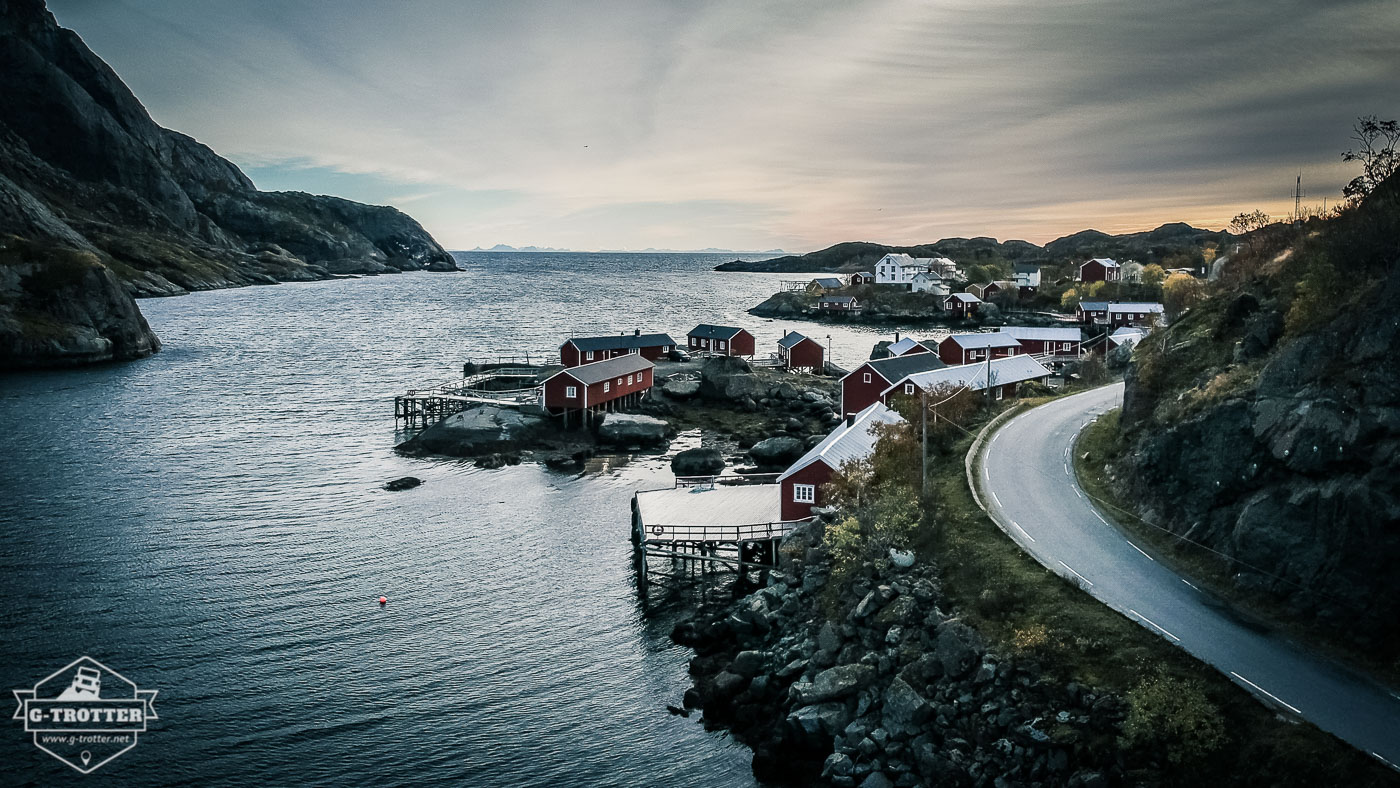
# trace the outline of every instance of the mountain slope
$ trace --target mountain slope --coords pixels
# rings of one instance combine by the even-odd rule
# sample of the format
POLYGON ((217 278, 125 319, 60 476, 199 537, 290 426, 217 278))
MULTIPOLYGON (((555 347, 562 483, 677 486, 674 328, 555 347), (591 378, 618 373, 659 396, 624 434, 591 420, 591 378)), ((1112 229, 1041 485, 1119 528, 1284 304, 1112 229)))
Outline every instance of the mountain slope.
POLYGON ((416 221, 395 209, 294 192, 260 192, 236 166, 188 136, 158 126, 118 76, 71 31, 59 27, 41 0, 0 0, 0 163, 0 236, 6 269, 0 276, 0 368, 140 357, 160 347, 134 306, 109 300, 122 289, 135 296, 172 295, 202 289, 327 278, 336 274, 373 274, 415 270, 456 271, 453 260, 416 221), (52 284, 59 274, 79 271, 84 273, 61 288, 23 284, 36 276, 52 284), (110 342, 93 344, 82 337, 95 330, 110 342), (91 301, 80 295, 101 290, 107 294, 91 301), (86 312, 112 307, 115 313, 86 312))
POLYGON ((1226 571, 1243 594, 1285 609, 1302 621, 1400 666, 1400 468, 1400 368, 1393 351, 1400 346, 1400 177, 1392 177, 1363 202, 1323 225, 1300 232, 1279 225, 1272 235, 1253 239, 1208 300, 1138 345, 1127 380, 1122 421, 1125 453, 1112 465, 1127 499, 1144 502, 1152 520, 1227 557, 1226 571))

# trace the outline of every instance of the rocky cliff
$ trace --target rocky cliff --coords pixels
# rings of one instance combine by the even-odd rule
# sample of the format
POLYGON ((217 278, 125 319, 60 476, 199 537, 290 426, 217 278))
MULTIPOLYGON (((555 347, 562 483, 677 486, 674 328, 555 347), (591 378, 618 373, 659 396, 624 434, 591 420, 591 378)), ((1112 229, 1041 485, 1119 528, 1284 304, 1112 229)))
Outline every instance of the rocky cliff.
POLYGON ((1114 467, 1131 497, 1145 502, 1149 516, 1183 536, 1229 556, 1233 581, 1248 596, 1259 594, 1338 636, 1393 659, 1400 657, 1400 481, 1400 366, 1393 355, 1400 344, 1400 179, 1392 178, 1359 206, 1300 238, 1291 230, 1260 247, 1211 298, 1140 344, 1128 375, 1122 421, 1126 452, 1114 467))
POLYGON ((202 289, 415 270, 455 271, 455 262, 416 221, 395 209, 294 192, 260 192, 236 166, 188 136, 160 127, 110 67, 88 49, 76 33, 59 27, 41 0, 0 0, 0 157, 0 235, 19 239, 6 245, 4 278, 0 293, 0 364, 9 367, 137 357, 159 348, 129 296, 171 295, 202 289), (33 299, 35 290, 18 282, 38 278, 50 283, 81 268, 82 276, 59 287, 41 287, 47 299, 33 299), (91 343, 93 331, 108 342, 91 343), (83 266, 69 265, 82 254, 83 266))

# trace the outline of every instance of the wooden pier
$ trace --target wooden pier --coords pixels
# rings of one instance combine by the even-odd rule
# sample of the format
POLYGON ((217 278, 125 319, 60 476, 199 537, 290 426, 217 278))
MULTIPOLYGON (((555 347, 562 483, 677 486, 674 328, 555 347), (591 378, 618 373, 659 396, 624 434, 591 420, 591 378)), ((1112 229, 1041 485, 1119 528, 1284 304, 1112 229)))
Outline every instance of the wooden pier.
POLYGON ((765 484, 741 477, 678 478, 675 487, 634 493, 632 504, 632 538, 635 546, 640 590, 644 597, 654 576, 669 578, 686 569, 733 569, 742 575, 749 570, 765 570, 777 567, 779 541, 803 521, 781 521, 779 485, 765 479, 765 484), (652 565, 653 559, 669 559, 670 573, 652 565))
POLYGON ((501 366, 486 369, 460 378, 409 390, 405 394, 395 395, 395 413, 396 425, 401 419, 407 429, 423 428, 464 410, 471 405, 481 403, 513 408, 540 403, 539 382, 549 369, 545 367, 501 366), (502 389, 502 385, 515 387, 502 389))

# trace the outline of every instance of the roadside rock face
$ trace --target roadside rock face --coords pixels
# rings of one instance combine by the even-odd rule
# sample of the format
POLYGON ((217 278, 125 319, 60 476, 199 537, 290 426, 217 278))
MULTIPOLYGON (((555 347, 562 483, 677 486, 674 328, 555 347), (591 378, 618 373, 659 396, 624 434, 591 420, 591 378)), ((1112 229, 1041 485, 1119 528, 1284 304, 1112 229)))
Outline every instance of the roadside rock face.
POLYGON ((797 438, 784 436, 779 436, 766 439, 752 446, 749 451, 756 464, 761 468, 770 469, 783 469, 801 457, 805 450, 803 442, 797 438))
POLYGON ((673 473, 678 477, 708 476, 720 473, 725 468, 725 461, 721 452, 717 449, 710 447, 702 447, 682 451, 673 458, 671 465, 673 473))
POLYGON ((520 445, 535 438, 551 427, 547 419, 515 409, 486 405, 467 410, 449 417, 429 427, 396 448, 408 455, 433 454, 462 457, 473 457, 515 449, 520 445))
POLYGON ((667 440, 671 429, 669 423, 659 418, 637 414, 617 413, 607 413, 598 430, 598 438, 601 443, 617 446, 642 445, 652 446, 663 443, 667 440))

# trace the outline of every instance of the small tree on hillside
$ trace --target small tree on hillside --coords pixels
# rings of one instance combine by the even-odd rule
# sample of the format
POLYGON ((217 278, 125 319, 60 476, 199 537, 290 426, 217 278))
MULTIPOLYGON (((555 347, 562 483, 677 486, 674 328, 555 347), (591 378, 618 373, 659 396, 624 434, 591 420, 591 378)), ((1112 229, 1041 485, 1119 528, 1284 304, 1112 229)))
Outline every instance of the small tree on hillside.
POLYGON ((1062 295, 1060 301, 1061 308, 1066 311, 1072 311, 1080 304, 1080 296, 1078 292, 1075 288, 1068 288, 1062 295))
POLYGON ((1161 265, 1155 264, 1149 264, 1143 267, 1140 277, 1141 283, 1145 286, 1151 288, 1159 287, 1165 279, 1165 271, 1161 265))
POLYGON ((1400 153, 1396 152, 1400 144, 1400 123, 1395 120, 1379 121, 1375 115, 1362 116, 1354 125, 1352 137, 1358 146, 1341 154, 1344 162, 1362 162, 1363 172, 1344 187, 1343 195, 1354 202, 1370 193, 1377 186, 1400 168, 1400 153))
POLYGON ((1204 294, 1204 288, 1200 280, 1192 276, 1181 273, 1175 273, 1168 277, 1163 284, 1163 301, 1168 320, 1174 320, 1188 309, 1201 300, 1204 294))

